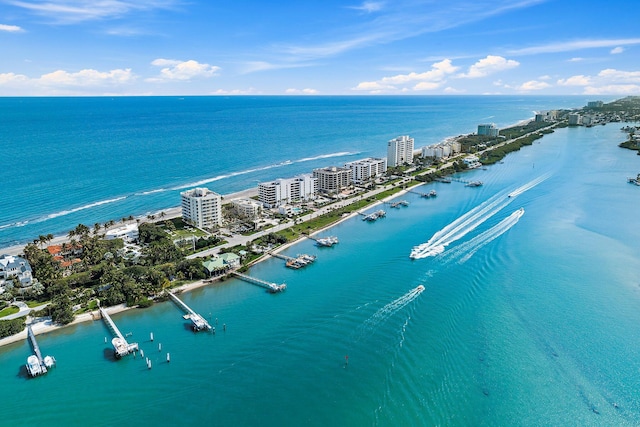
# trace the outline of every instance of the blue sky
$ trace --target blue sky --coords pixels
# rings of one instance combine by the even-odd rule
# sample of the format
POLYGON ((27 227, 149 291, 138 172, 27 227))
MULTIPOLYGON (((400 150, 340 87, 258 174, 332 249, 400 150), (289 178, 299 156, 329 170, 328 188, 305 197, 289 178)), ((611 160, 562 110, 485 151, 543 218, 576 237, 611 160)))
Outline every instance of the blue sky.
POLYGON ((419 95, 460 94, 533 94, 640 95, 640 2, 629 0, 386 0, 378 1, 294 0, 0 0, 0 96, 113 95, 219 95, 237 94, 274 95, 394 94, 419 95))

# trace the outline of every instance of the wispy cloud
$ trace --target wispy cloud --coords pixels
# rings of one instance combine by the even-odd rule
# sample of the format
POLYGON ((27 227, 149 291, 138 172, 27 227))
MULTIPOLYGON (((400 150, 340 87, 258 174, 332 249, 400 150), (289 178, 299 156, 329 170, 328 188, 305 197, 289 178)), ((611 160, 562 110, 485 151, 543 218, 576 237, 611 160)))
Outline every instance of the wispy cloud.
POLYGON ((20 32, 24 31, 21 27, 14 25, 12 25, 0 24, 0 31, 11 32, 20 32))
POLYGON ((147 11, 155 9, 174 9, 180 2, 180 0, 102 0, 98 1, 88 0, 10 0, 5 3, 27 10, 35 14, 49 18, 53 22, 59 24, 72 24, 87 21, 118 18, 135 11, 147 11))
POLYGON ((517 87, 516 86, 516 90, 526 92, 542 90, 551 87, 551 84, 547 83, 547 82, 535 80, 531 80, 524 83, 517 87))
POLYGON ((623 47, 619 46, 616 47, 609 52, 612 54, 618 54, 623 53, 625 49, 623 47))
POLYGON ((190 60, 184 61, 158 58, 150 63, 154 66, 163 67, 160 71, 160 75, 156 77, 146 79, 146 81, 151 82, 182 81, 187 81, 196 78, 206 78, 213 77, 220 69, 220 67, 207 64, 202 64, 194 60, 190 60))
POLYGON ((298 43, 274 47, 283 55, 295 56, 299 60, 309 60, 338 55, 377 44, 385 44, 422 35, 426 33, 434 33, 458 27, 469 23, 481 21, 491 17, 545 2, 547 0, 524 0, 514 2, 510 0, 479 0, 472 2, 464 0, 450 0, 446 2, 430 2, 407 0, 398 0, 383 4, 376 2, 366 2, 354 8, 378 12, 374 15, 363 14, 362 19, 344 27, 333 29, 330 36, 321 38, 330 40, 324 43, 307 45, 298 43))
POLYGON ((307 67, 315 65, 314 63, 310 62, 287 62, 275 63, 264 61, 249 61, 241 65, 239 73, 244 74, 248 74, 256 72, 272 70, 286 69, 307 67))
POLYGON ((640 94, 640 71, 626 71, 609 68, 602 70, 595 76, 576 75, 565 79, 558 80, 557 84, 560 86, 570 86, 583 87, 584 94, 594 95, 599 94, 606 94, 617 95, 621 94, 630 95, 636 95, 640 94))
POLYGON ((366 1, 361 4, 362 5, 356 6, 347 6, 348 9, 352 9, 369 13, 380 11, 384 6, 384 2, 366 1))
POLYGON ((63 70, 59 70, 43 75, 38 79, 38 83, 49 86, 90 86, 117 85, 130 82, 134 80, 135 76, 130 69, 116 69, 104 72, 99 71, 92 69, 84 69, 77 72, 68 72, 63 70))
POLYGON ((588 49, 615 47, 640 44, 640 38, 632 38, 628 39, 611 39, 589 40, 582 40, 562 42, 509 50, 508 53, 514 55, 532 55, 546 53, 552 53, 567 52, 588 49))

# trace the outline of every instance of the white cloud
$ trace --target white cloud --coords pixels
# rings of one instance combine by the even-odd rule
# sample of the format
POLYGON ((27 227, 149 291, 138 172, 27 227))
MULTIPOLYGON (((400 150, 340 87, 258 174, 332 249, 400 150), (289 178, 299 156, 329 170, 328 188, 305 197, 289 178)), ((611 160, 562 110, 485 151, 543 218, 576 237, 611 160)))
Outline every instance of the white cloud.
POLYGON ((244 95, 260 93, 257 91, 252 87, 248 89, 235 89, 229 90, 223 89, 219 89, 212 93, 212 94, 217 95, 244 95))
POLYGON ((560 86, 586 86, 591 84, 591 78, 587 76, 581 75, 576 75, 565 79, 561 79, 556 82, 560 86))
POLYGON ((136 78, 130 69, 117 69, 105 72, 101 72, 93 69, 85 69, 75 73, 70 73, 63 70, 58 70, 41 76, 36 82, 48 86, 91 86, 114 85, 118 85, 130 82, 136 78))
POLYGON ((19 83, 27 82, 29 79, 27 76, 19 74, 9 73, 0 73, 0 85, 4 84, 8 84, 19 83))
POLYGON ((86 21, 117 18, 136 11, 148 11, 158 9, 170 10, 175 8, 180 0, 103 0, 99 1, 83 0, 52 0, 48 1, 36 0, 10 0, 5 2, 20 8, 26 9, 35 14, 49 18, 52 21, 59 24, 72 24, 86 21))
POLYGON ((618 54, 623 53, 625 49, 623 47, 619 46, 617 47, 616 47, 609 52, 612 54, 618 54))
POLYGON ((535 91, 545 89, 552 86, 549 83, 541 81, 532 80, 527 82, 526 82, 516 88, 517 90, 522 91, 535 91))
POLYGON ((297 94, 310 95, 314 95, 320 93, 315 89, 310 88, 300 89, 290 88, 285 91, 286 94, 297 94))
POLYGON ((452 87, 446 87, 443 91, 444 93, 451 94, 458 94, 465 93, 465 91, 463 90, 456 89, 452 87))
POLYGON ((21 27, 13 25, 0 24, 0 31, 11 32, 20 32, 24 31, 21 27))
POLYGON ((569 58, 568 62, 579 62, 584 61, 584 58, 580 57, 575 57, 570 59, 569 58))
POLYGON ((591 87, 593 86, 586 87, 584 93, 588 95, 640 95, 640 85, 629 84, 627 85, 608 85, 596 87, 591 87))
POLYGON ((606 69, 599 72, 597 76, 601 78, 611 82, 632 83, 640 83, 640 71, 631 71, 631 72, 612 69, 606 69))
POLYGON ((459 67, 453 66, 450 59, 448 59, 432 64, 432 69, 421 73, 412 72, 407 74, 400 74, 383 78, 374 82, 361 82, 352 90, 369 91, 373 93, 378 93, 382 91, 388 91, 392 92, 413 90, 418 91, 429 90, 433 90, 442 86, 446 83, 447 77, 451 75, 459 69, 459 67))
POLYGON ((148 82, 179 81, 187 81, 196 78, 207 78, 215 76, 220 67, 207 64, 202 64, 194 60, 190 60, 184 61, 159 58, 151 62, 152 65, 160 67, 165 67, 160 70, 160 75, 157 77, 147 79, 148 82))
POLYGON ((468 78, 475 78, 484 77, 497 72, 518 67, 520 63, 514 60, 509 60, 501 56, 489 55, 485 58, 481 59, 471 66, 466 74, 460 74, 459 77, 468 78))

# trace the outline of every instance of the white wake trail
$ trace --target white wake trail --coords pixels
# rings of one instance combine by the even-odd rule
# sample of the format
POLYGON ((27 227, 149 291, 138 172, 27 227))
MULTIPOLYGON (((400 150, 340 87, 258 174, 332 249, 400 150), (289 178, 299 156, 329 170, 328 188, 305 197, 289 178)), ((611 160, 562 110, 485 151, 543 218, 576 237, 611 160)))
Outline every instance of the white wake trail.
POLYGON ((476 252, 513 227, 524 214, 524 209, 520 208, 512 213, 493 227, 470 240, 453 249, 442 254, 442 257, 451 260, 459 258, 459 263, 464 263, 473 256, 476 252))
POLYGON ((537 178, 509 193, 508 197, 513 198, 533 188, 541 183, 547 179, 551 176, 551 172, 549 172, 537 178))

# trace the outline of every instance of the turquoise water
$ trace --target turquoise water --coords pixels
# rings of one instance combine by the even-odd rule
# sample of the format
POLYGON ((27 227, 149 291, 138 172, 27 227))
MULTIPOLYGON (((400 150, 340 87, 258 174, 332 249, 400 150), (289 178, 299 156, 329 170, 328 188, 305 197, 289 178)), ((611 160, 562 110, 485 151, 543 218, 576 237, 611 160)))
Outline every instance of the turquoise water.
POLYGON ((399 209, 386 208, 387 217, 370 224, 354 217, 325 233, 338 236, 341 242, 333 248, 315 248, 308 239, 288 249, 285 254, 314 253, 319 257, 313 265, 296 271, 285 269, 282 260, 270 259, 250 269, 251 275, 288 284, 287 292, 273 296, 247 283, 231 280, 181 295, 186 302, 219 326, 217 334, 193 333, 186 328, 180 312, 171 302, 115 315, 114 320, 152 358, 153 368, 149 371, 139 356, 113 361, 105 327, 101 322, 85 323, 38 337, 43 353, 55 356, 59 365, 45 376, 27 380, 23 366, 31 350, 25 341, 0 349, 0 375, 11 404, 4 405, 3 418, 13 425, 114 425, 118 423, 142 423, 146 425, 377 426, 520 426, 637 426, 640 422, 638 351, 640 316, 640 235, 634 207, 640 206, 639 188, 626 183, 626 177, 640 172, 639 156, 616 146, 623 136, 615 124, 602 127, 561 129, 484 170, 469 171, 464 178, 483 180, 484 187, 437 183, 423 188, 437 190, 438 198, 424 199, 413 193, 400 196, 411 204, 399 209), (415 260, 408 257, 412 247, 424 242, 488 201, 496 206, 463 225, 440 256, 415 260), (521 207, 525 212, 517 222, 501 222, 521 207), (412 290, 422 283, 426 290, 413 298, 412 290))
POLYGON ((409 133, 419 147, 438 142, 447 137, 476 131, 479 123, 494 122, 501 127, 534 117, 534 111, 585 106, 589 99, 584 97, 443 96, 437 97, 268 97, 183 97, 53 98, 0 98, 0 140, 5 161, 0 171, 3 192, 0 207, 0 247, 29 242, 43 234, 63 235, 81 223, 89 226, 134 215, 144 215, 179 205, 179 192, 200 185, 222 194, 227 194, 257 186, 258 182, 310 172, 315 168, 336 165, 370 156, 385 156, 387 140, 409 133))

